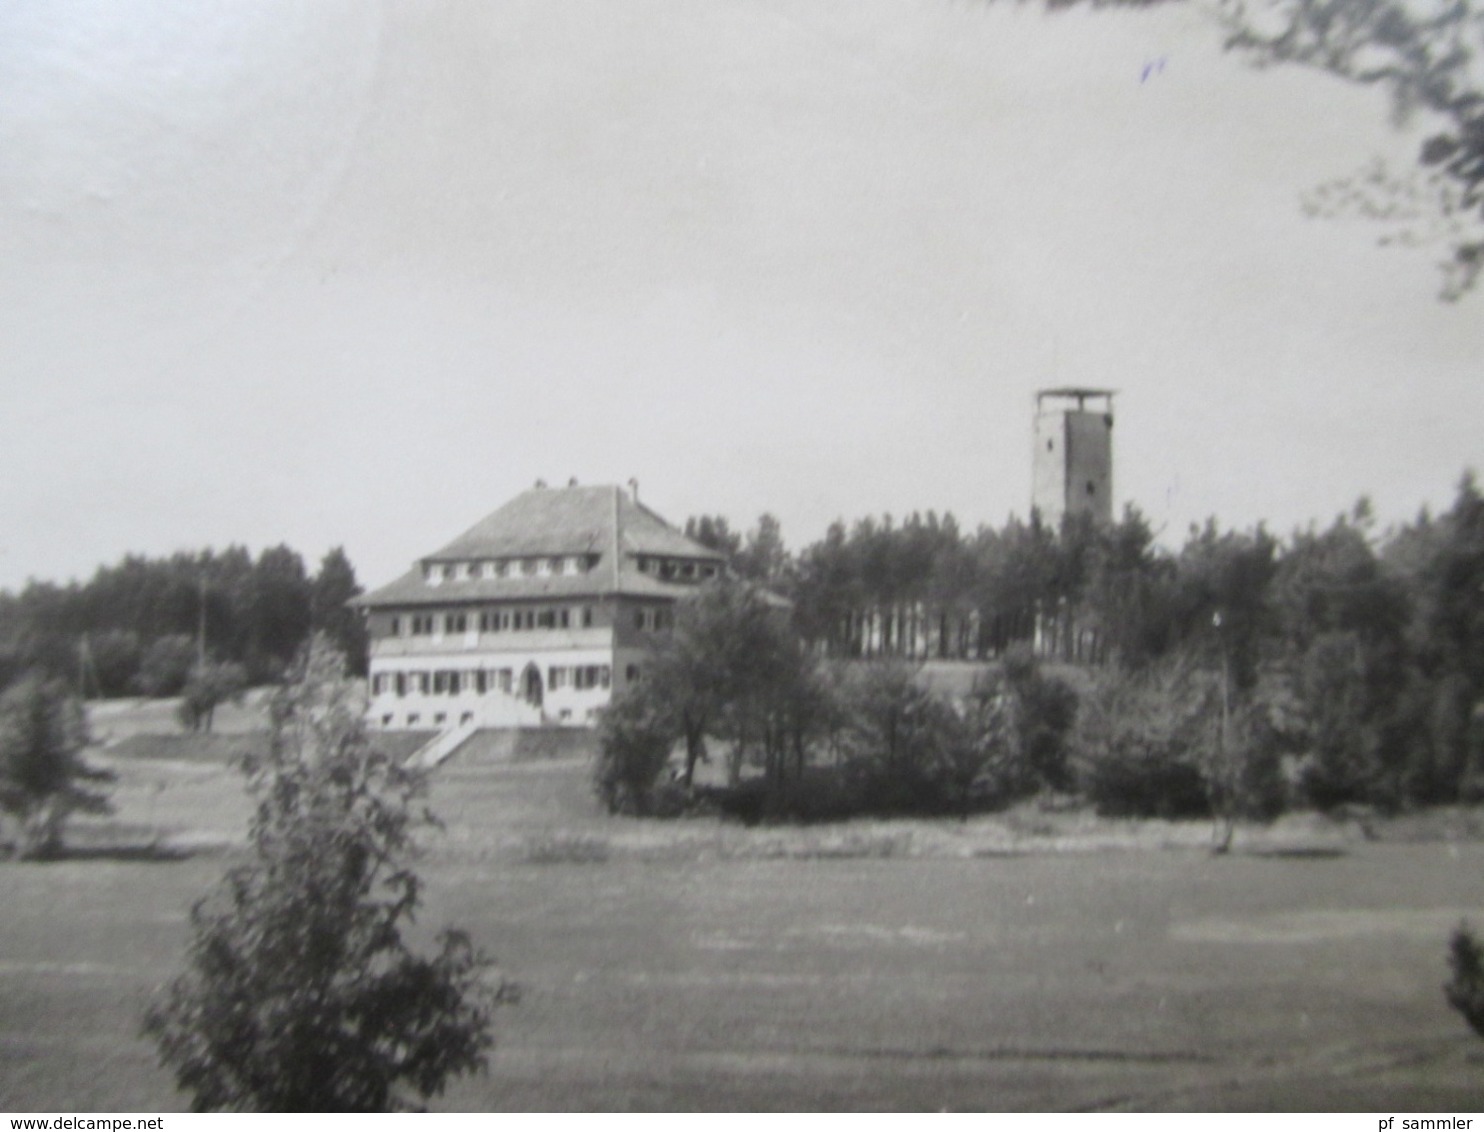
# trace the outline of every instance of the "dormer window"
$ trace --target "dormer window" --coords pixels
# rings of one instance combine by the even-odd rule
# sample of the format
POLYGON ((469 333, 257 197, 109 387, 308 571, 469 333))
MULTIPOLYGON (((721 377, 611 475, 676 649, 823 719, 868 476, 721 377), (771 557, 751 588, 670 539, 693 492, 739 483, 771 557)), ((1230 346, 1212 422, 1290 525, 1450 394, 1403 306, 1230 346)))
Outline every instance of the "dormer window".
POLYGON ((520 566, 522 576, 534 576, 538 573, 539 567, 539 561, 536 559, 522 559, 520 566))
POLYGON ((650 561, 647 557, 641 556, 638 559, 638 570, 642 573, 648 573, 650 569, 650 561))
POLYGON ((457 573, 457 568, 455 564, 447 563, 442 566, 442 576, 444 580, 455 580, 457 573))
POLYGON ((565 573, 566 561, 563 557, 554 557, 549 560, 548 564, 549 570, 552 575, 561 575, 565 573))
POLYGON ((423 575, 425 582, 431 585, 436 585, 440 584, 442 580, 442 576, 435 565, 430 563, 425 563, 423 569, 423 575))

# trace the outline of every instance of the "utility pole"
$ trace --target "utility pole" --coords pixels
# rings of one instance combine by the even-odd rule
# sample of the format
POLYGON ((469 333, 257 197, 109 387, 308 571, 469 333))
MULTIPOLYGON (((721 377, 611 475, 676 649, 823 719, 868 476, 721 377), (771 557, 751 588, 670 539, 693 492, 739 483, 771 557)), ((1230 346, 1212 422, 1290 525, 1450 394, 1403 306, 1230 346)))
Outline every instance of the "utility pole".
POLYGON ((197 658, 198 668, 204 668, 206 661, 206 600, 207 590, 205 574, 203 570, 198 576, 198 590, 199 594, 198 609, 197 658))
POLYGON ((1217 634, 1221 663, 1221 712, 1218 742, 1218 756, 1220 803, 1216 819, 1221 825, 1220 838, 1213 847, 1213 853, 1222 854, 1229 852, 1235 829, 1236 776, 1232 765, 1229 736, 1230 714, 1230 679, 1228 650, 1221 611, 1213 613, 1212 623, 1217 634))

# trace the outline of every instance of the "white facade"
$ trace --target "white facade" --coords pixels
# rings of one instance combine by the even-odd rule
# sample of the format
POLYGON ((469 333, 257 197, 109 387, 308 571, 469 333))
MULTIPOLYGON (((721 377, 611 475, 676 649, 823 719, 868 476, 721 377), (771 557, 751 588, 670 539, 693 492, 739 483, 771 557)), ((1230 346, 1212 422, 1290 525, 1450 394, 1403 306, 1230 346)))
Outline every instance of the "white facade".
POLYGON ((407 575, 359 600, 367 615, 370 641, 368 722, 379 729, 444 730, 463 727, 590 726, 615 692, 641 676, 649 648, 671 628, 674 601, 723 570, 720 556, 686 538, 618 488, 573 488, 526 492, 439 552, 418 561, 407 575))

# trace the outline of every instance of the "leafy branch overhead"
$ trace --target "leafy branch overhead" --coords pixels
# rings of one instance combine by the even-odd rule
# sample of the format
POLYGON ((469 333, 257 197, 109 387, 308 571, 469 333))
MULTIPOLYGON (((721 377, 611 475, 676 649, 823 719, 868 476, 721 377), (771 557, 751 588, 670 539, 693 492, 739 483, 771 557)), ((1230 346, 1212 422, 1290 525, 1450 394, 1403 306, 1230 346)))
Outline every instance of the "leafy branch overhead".
POLYGON ((1421 111, 1438 125, 1421 147, 1419 163, 1425 173, 1420 188, 1414 179, 1357 178, 1352 181, 1353 195, 1340 205, 1374 212, 1376 198, 1390 198, 1400 219, 1425 219, 1431 211, 1450 247, 1451 259, 1445 266, 1444 295, 1454 299, 1472 286, 1484 262, 1484 57, 1484 14, 1472 0, 1452 0, 1442 3, 1409 0, 1220 0, 1218 11, 1228 31, 1227 47, 1249 54, 1261 64, 1292 63, 1319 69, 1353 83, 1384 86, 1391 96, 1395 121, 1402 123, 1421 111))
MULTIPOLYGON (((1316 69, 1352 83, 1383 88, 1389 93, 1396 125, 1423 114, 1430 128, 1414 170, 1396 174, 1377 164, 1319 187, 1308 198, 1307 211, 1322 215, 1354 215, 1403 225, 1382 243, 1442 243, 1447 249, 1442 297, 1455 300, 1472 287, 1484 265, 1484 10, 1477 0, 1195 0, 1210 9, 1226 35, 1225 46, 1262 66, 1290 64, 1316 69)), ((1151 7, 1151 0, 1089 0, 1091 7, 1151 7)), ((1073 7, 1079 0, 1046 0, 1050 9, 1073 7)))

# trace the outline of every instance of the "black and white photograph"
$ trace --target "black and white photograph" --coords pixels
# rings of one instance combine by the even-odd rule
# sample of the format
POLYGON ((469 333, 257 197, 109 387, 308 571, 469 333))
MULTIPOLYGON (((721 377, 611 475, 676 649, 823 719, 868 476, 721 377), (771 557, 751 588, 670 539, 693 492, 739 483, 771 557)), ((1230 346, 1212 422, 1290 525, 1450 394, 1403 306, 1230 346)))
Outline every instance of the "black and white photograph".
POLYGON ((11 0, 0 12, 0 1113, 131 1113, 147 1129, 192 1112, 1380 1113, 1398 1128, 1465 1129, 1484 1106, 1484 484, 1484 0, 11 0))

